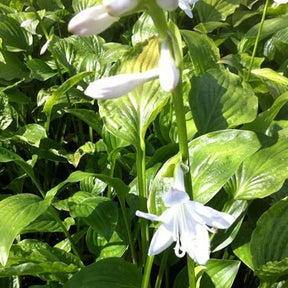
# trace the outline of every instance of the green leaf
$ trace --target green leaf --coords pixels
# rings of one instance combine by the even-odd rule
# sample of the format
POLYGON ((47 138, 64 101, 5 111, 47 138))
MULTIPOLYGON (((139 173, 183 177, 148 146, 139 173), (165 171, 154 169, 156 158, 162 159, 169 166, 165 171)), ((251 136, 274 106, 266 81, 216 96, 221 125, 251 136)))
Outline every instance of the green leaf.
POLYGON ((251 89, 243 86, 239 77, 227 70, 211 69, 201 77, 195 78, 192 82, 192 88, 190 94, 190 105, 195 123, 198 131, 201 135, 211 131, 221 130, 222 129, 235 127, 241 124, 250 122, 254 120, 257 114, 257 98, 251 89))
POLYGON ((288 91, 277 98, 276 99, 271 107, 265 111, 259 114, 253 122, 243 125, 243 129, 251 130, 255 132, 260 132, 264 134, 265 132, 271 124, 274 119, 277 115, 282 107, 288 102, 288 91))
POLYGON ((40 215, 46 211, 50 204, 47 200, 43 200, 39 197, 31 194, 20 194, 9 197, 5 199, 0 202, 0 262, 4 267, 7 262, 10 248, 16 236, 20 234, 23 229, 33 221, 40 215))
POLYGON ((30 77, 41 81, 45 81, 57 75, 57 72, 55 72, 51 69, 49 65, 48 65, 43 61, 39 59, 32 59, 28 61, 26 65, 30 69, 31 73, 30 77))
POLYGON ((39 277, 44 280, 57 281, 64 284, 71 276, 73 274, 79 270, 82 265, 81 261, 75 256, 60 249, 50 247, 49 245, 38 240, 27 239, 22 241, 17 244, 12 246, 11 249, 8 262, 6 267, 0 269, 0 277, 11 276, 30 275, 39 277))
POLYGON ((287 240, 288 230, 287 220, 288 214, 288 199, 284 199, 275 204, 260 217, 254 230, 252 235, 250 247, 251 247, 252 258, 254 267, 258 276, 265 281, 273 283, 283 276, 288 276, 288 244, 287 240))
MULTIPOLYGON (((111 133, 133 145, 137 148, 142 147, 146 131, 148 127, 167 102, 170 95, 160 90, 159 80, 154 80, 138 87, 127 95, 116 99, 99 101, 99 111, 106 127, 111 133)), ((143 69, 148 70, 154 68, 158 63, 158 42, 155 40, 151 40, 143 49, 136 59, 135 58, 125 64, 122 72, 128 73, 139 72, 143 69)))
POLYGON ((227 1, 229 0, 205 0, 198 2, 196 6, 197 7, 197 11, 201 22, 217 21, 226 20, 227 16, 233 14, 236 9, 240 6, 241 1, 237 0, 227 1))
POLYGON ((247 131, 231 130, 225 130, 223 131, 209 133, 198 138, 197 138, 189 143, 189 151, 191 171, 193 190, 193 196, 195 200, 203 203, 207 203, 221 188, 235 172, 243 160, 248 157, 260 148, 260 143, 255 133, 247 131))
POLYGON ((5 15, 0 15, 0 38, 2 38, 2 45, 9 51, 16 52, 21 51, 25 51, 29 49, 29 46, 32 42, 32 36, 28 36, 28 35, 25 31, 25 30, 20 28, 20 24, 17 21, 10 17, 5 15))
MULTIPOLYGON (((214 197, 217 193, 235 172, 243 160, 259 149, 260 145, 255 133, 249 131, 231 130, 224 130, 217 132, 209 133, 193 140, 189 144, 190 168, 192 180, 193 192, 193 200, 200 202, 204 204, 214 197)), ((152 183, 151 192, 149 197, 148 206, 150 212, 159 215, 166 209, 163 202, 163 196, 167 193, 173 182, 173 173, 175 165, 180 162, 180 155, 178 154, 166 161, 155 177, 152 183)))
POLYGON ((121 200, 124 200, 129 191, 129 187, 120 179, 116 178, 113 178, 103 174, 98 174, 80 171, 76 171, 72 173, 71 173, 68 178, 51 189, 47 192, 46 197, 51 198, 55 197, 59 189, 60 189, 69 183, 73 183, 83 181, 85 178, 90 177, 94 177, 112 186, 115 190, 118 196, 121 200))
POLYGON ((195 75, 199 76, 205 73, 209 68, 215 68, 219 65, 217 63, 220 59, 219 49, 211 39, 206 35, 191 31, 186 30, 182 30, 181 33, 187 46, 192 63, 192 68, 195 75))
POLYGON ((252 74, 258 77, 264 81, 267 80, 265 81, 269 80, 277 83, 278 84, 284 85, 288 85, 288 78, 280 74, 272 69, 268 68, 263 68, 261 69, 255 69, 251 71, 252 74))
POLYGON ((109 198, 97 196, 87 192, 80 192, 75 193, 72 197, 67 198, 70 213, 73 218, 78 217, 85 218, 85 221, 97 232, 104 236, 108 240, 110 239, 114 231, 117 224, 118 218, 118 213, 117 206, 116 202, 110 200, 109 198))
POLYGON ((98 135, 102 135, 102 128, 103 124, 100 118, 98 113, 92 110, 84 109, 65 109, 65 112, 73 115, 85 122, 88 126, 93 128, 98 134, 98 135))
POLYGON ((97 288, 141 288, 141 271, 137 267, 137 266, 127 262, 120 258, 106 258, 90 265, 84 268, 74 276, 65 284, 63 288, 95 288, 95 284, 97 283, 97 288))
MULTIPOLYGON (((239 269, 241 261, 227 260, 210 259, 207 264, 207 268, 205 272, 211 279, 215 286, 215 287, 220 288, 228 288, 232 287, 232 285, 239 269)), ((207 287, 211 287, 206 284, 207 280, 210 281, 204 277, 201 280, 201 287, 205 288, 207 287)))
POLYGON ((288 148, 287 139, 279 138, 276 144, 260 150, 245 160, 236 173, 227 184, 225 188, 229 193, 233 194, 235 199, 249 199, 262 198, 272 194, 273 193, 278 191, 282 186, 284 182, 288 177, 288 168, 287 164, 288 158, 288 148))

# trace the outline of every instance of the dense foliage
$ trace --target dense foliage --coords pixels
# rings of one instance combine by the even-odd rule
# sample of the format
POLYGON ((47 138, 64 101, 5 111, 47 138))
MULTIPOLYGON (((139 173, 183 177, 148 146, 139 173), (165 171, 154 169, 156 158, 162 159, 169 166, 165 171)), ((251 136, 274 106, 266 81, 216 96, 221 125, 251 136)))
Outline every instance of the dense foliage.
MULTIPOLYGON (((0 220, 0 287, 63 288, 96 288, 146 287, 142 280, 147 273, 147 239, 143 241, 143 235, 149 236, 149 243, 157 227, 157 222, 144 221, 135 215, 136 210, 146 210, 158 216, 166 210, 162 197, 172 185, 175 166, 180 162, 178 129, 172 93, 163 91, 160 87, 158 79, 146 83, 121 98, 96 101, 83 94, 89 83, 97 79, 122 73, 138 72, 156 67, 159 57, 159 41, 157 28, 147 12, 142 11, 122 17, 101 34, 82 37, 70 34, 67 29, 69 20, 83 9, 103 3, 97 0, 0 0, 0 165, 1 169, 0 220)), ((232 215, 236 220, 229 229, 222 229, 211 235, 211 255, 206 265, 198 265, 189 258, 176 258, 172 247, 155 256, 150 277, 151 287, 191 287, 191 278, 196 277, 194 287, 211 288, 252 287, 288 287, 288 189, 286 180, 288 176, 288 4, 245 0, 199 0, 193 9, 193 18, 189 18, 181 9, 163 13, 181 48, 182 87, 189 153, 189 176, 192 180, 193 200, 232 215)))

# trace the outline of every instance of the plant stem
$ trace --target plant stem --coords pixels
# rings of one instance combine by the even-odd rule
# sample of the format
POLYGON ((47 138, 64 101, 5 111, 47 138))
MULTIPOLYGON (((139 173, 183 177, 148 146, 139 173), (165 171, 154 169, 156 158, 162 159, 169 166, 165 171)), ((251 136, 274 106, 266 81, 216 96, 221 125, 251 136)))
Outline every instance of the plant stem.
POLYGON ((195 269, 195 265, 193 260, 187 255, 188 273, 189 284, 189 288, 196 288, 196 284, 195 269))
POLYGON ((150 276, 153 263, 154 259, 154 256, 148 256, 147 259, 144 271, 144 273, 142 281, 141 288, 148 288, 150 283, 150 276))
MULTIPOLYGON (((182 89, 182 85, 181 76, 179 82, 173 92, 173 101, 176 118, 178 133, 179 150, 181 155, 182 161, 188 167, 190 167, 189 162, 189 153, 187 132, 185 114, 185 110, 183 100, 182 89)), ((190 171, 188 171, 188 172, 184 174, 184 180, 186 192, 188 193, 191 199, 193 199, 192 186, 190 171)))
POLYGON ((162 257, 159 270, 158 275, 156 281, 155 288, 161 288, 162 280, 164 272, 166 267, 167 261, 169 254, 169 249, 168 249, 163 253, 162 257))
MULTIPOLYGON (((140 210, 143 211, 147 211, 147 207, 146 202, 147 204, 146 182, 145 158, 145 142, 140 140, 141 145, 137 148, 137 154, 136 152, 137 162, 137 170, 138 184, 140 203, 140 210)), ((140 219, 141 243, 141 251, 142 257, 141 257, 143 265, 145 262, 145 260, 148 249, 149 235, 147 220, 143 219, 140 219)))
POLYGON ((254 46, 248 71, 246 78, 246 81, 248 81, 251 75, 252 68, 253 66, 256 53, 260 39, 261 33, 263 28, 264 22, 266 15, 269 4, 269 0, 266 0, 262 15, 261 21, 259 25, 258 32, 256 37, 254 46))
POLYGON ((128 218, 127 211, 125 205, 125 200, 124 200, 119 197, 119 200, 123 216, 123 217, 127 232, 129 244, 132 258, 132 260, 134 264, 137 263, 136 254, 134 246, 133 239, 132 237, 130 224, 128 218))

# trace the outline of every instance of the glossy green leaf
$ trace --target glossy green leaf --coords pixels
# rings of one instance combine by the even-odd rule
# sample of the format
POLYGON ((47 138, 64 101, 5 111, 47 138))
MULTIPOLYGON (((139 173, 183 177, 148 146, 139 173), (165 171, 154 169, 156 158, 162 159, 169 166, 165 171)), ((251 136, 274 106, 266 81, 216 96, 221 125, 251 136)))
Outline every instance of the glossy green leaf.
POLYGON ((226 0, 205 0, 198 3, 197 4, 197 10, 201 22, 218 21, 225 20, 229 15, 233 14, 235 10, 239 7, 241 1, 237 0, 230 1, 226 0))
POLYGON ((288 146, 286 138, 279 138, 276 144, 260 150, 245 160, 236 173, 227 184, 225 188, 229 193, 233 194, 235 199, 252 199, 265 197, 279 190, 282 186, 284 182, 288 177, 288 168, 287 164, 288 158, 288 146))
POLYGON ((235 172, 243 160, 251 155, 261 147, 257 136, 253 132, 237 130, 224 130, 217 132, 209 133, 198 138, 197 138, 189 143, 189 151, 191 171, 193 191, 194 199, 203 203, 207 203, 221 188, 235 172))
POLYGON ((137 266, 127 262, 120 258, 106 258, 90 265, 84 268, 69 280, 62 288, 95 288, 97 282, 97 288, 141 288, 141 271, 137 267, 137 266))
POLYGON ((192 65, 193 73, 197 76, 203 75, 209 68, 215 68, 219 65, 217 63, 220 59, 219 49, 211 39, 206 35, 191 31, 185 30, 181 30, 181 34, 183 37, 189 51, 189 55, 191 59, 192 65))
POLYGON ((62 283, 66 282, 71 276, 73 274, 79 270, 82 265, 81 261, 75 256, 60 249, 50 247, 49 245, 38 240, 27 239, 22 241, 17 244, 12 246, 11 249, 8 262, 6 267, 0 269, 0 277, 22 275, 40 276, 44 280, 58 281, 62 283))
MULTIPOLYGON (((207 268, 205 271, 212 281, 217 288, 228 288, 232 287, 235 278, 239 269, 241 261, 227 260, 210 259, 207 264, 207 268)), ((210 286, 207 285, 206 282, 209 281, 205 276, 201 280, 201 287, 205 288, 210 286)))
POLYGON ((32 42, 32 36, 29 36, 25 31, 25 30, 20 28, 20 24, 17 21, 10 17, 5 15, 0 15, 0 39, 1 37, 3 42, 2 45, 9 51, 17 52, 20 51, 24 51, 29 49, 29 46, 32 42))
POLYGON ((110 239, 117 224, 118 219, 118 215, 117 204, 113 201, 108 198, 104 197, 96 196, 90 193, 81 191, 76 193, 72 196, 67 199, 70 212, 71 216, 75 218, 76 217, 84 218, 85 222, 86 222, 97 232, 104 236, 108 240, 110 239))
POLYGON ((195 78, 192 82, 192 88, 190 94, 190 105, 195 123, 199 133, 202 135, 208 132, 235 127, 241 124, 250 122, 255 119, 257 112, 257 98, 251 89, 242 85, 241 80, 238 76, 226 70, 211 69, 201 77, 195 78))
POLYGON ((275 204, 260 217, 257 223, 256 229, 253 231, 250 245, 253 263, 257 275, 264 280, 268 282, 274 282, 283 276, 288 276, 288 244, 287 240, 288 230, 287 220, 288 214, 288 199, 284 199, 275 204))
POLYGON ((0 262, 4 267, 7 262, 10 248, 16 236, 20 234, 23 229, 33 221, 40 215, 46 211, 50 204, 47 200, 43 200, 39 197, 31 194, 20 194, 9 197, 5 199, 0 202, 0 262))
MULTIPOLYGON (((193 200, 200 202, 204 204, 214 197, 217 193, 235 172, 243 160, 248 157, 260 148, 260 144, 256 136, 253 132, 236 130, 224 130, 217 132, 209 133, 193 140, 189 144, 190 165, 193 190, 193 200)), ((163 202, 163 196, 167 193, 173 182, 173 176, 174 166, 180 162, 180 155, 178 154, 166 161, 153 180, 148 205, 150 212, 160 215, 166 209, 163 202)))
MULTIPOLYGON (((144 84, 131 92, 127 95, 116 99, 99 101, 99 111, 104 123, 109 131, 116 136, 124 140, 138 148, 142 147, 146 131, 148 127, 167 102, 170 95, 167 93, 162 92, 158 80, 154 80, 144 84)), ((154 68, 158 63, 158 42, 152 39, 138 56, 125 64, 121 72, 122 73, 129 73, 138 72, 142 70, 148 70, 154 68)))

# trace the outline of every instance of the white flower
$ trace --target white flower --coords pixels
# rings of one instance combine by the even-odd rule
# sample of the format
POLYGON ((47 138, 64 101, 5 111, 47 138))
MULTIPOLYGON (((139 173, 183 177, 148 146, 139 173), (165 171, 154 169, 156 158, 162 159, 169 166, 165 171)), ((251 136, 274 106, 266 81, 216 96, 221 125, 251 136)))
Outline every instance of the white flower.
MULTIPOLYGON (((168 11, 172 11, 174 10, 179 6, 191 19, 193 16, 192 12, 191 10, 195 4, 199 0, 156 0, 157 4, 163 9, 168 11)), ((282 1, 286 1, 284 0, 279 0, 282 1)))
POLYGON ((159 64, 159 76, 160 84, 163 90, 167 92, 170 92, 174 90, 174 89, 177 85, 179 81, 180 75, 179 69, 176 66, 170 50, 167 44, 167 40, 165 40, 161 45, 159 64))
POLYGON ((159 6, 163 9, 168 11, 172 11, 176 9, 178 6, 178 0, 156 0, 156 1, 158 5, 159 6))
POLYGON ((68 25, 68 30, 72 33, 81 36, 86 36, 100 33, 104 31, 115 22, 120 18, 109 15, 105 7, 101 5, 98 5, 93 7, 87 8, 80 12, 71 19, 68 25))
POLYGON ((234 217, 226 213, 220 212, 197 202, 189 200, 189 197, 185 191, 183 177, 183 173, 180 167, 176 171, 177 173, 176 180, 174 185, 166 195, 164 200, 165 206, 170 207, 159 216, 139 211, 136 212, 136 215, 149 220, 162 222, 162 223, 154 235, 150 244, 148 255, 157 255, 167 248, 175 241, 176 243, 175 248, 174 248, 176 256, 182 257, 187 253, 195 261, 201 265, 205 265, 209 259, 210 241, 208 231, 215 232, 214 228, 226 229, 235 221, 234 217), (213 227, 212 229, 207 226, 213 227))
POLYGON ((120 0, 122 1, 116 0, 103 0, 103 5, 106 9, 107 12, 112 16, 120 16, 130 11, 135 8, 136 8, 139 3, 140 0, 120 0))
POLYGON ((46 51, 48 48, 51 42, 51 40, 47 40, 43 46, 42 47, 40 51, 40 55, 43 55, 46 51))
POLYGON ((154 69, 144 72, 140 73, 126 74, 122 74, 100 79, 90 83, 84 93, 89 96, 95 99, 107 99, 116 98, 127 94, 136 88, 140 85, 146 83, 144 82, 150 81, 158 77, 159 74, 158 69, 154 69))
POLYGON ((20 26, 21 27, 25 28, 30 26, 35 20, 33 19, 28 19, 24 21, 23 21, 20 26))
POLYGON ((185 12, 188 17, 193 18, 192 9, 197 2, 199 1, 197 0, 179 0, 179 7, 185 12), (192 5, 192 8, 191 7, 192 5))

